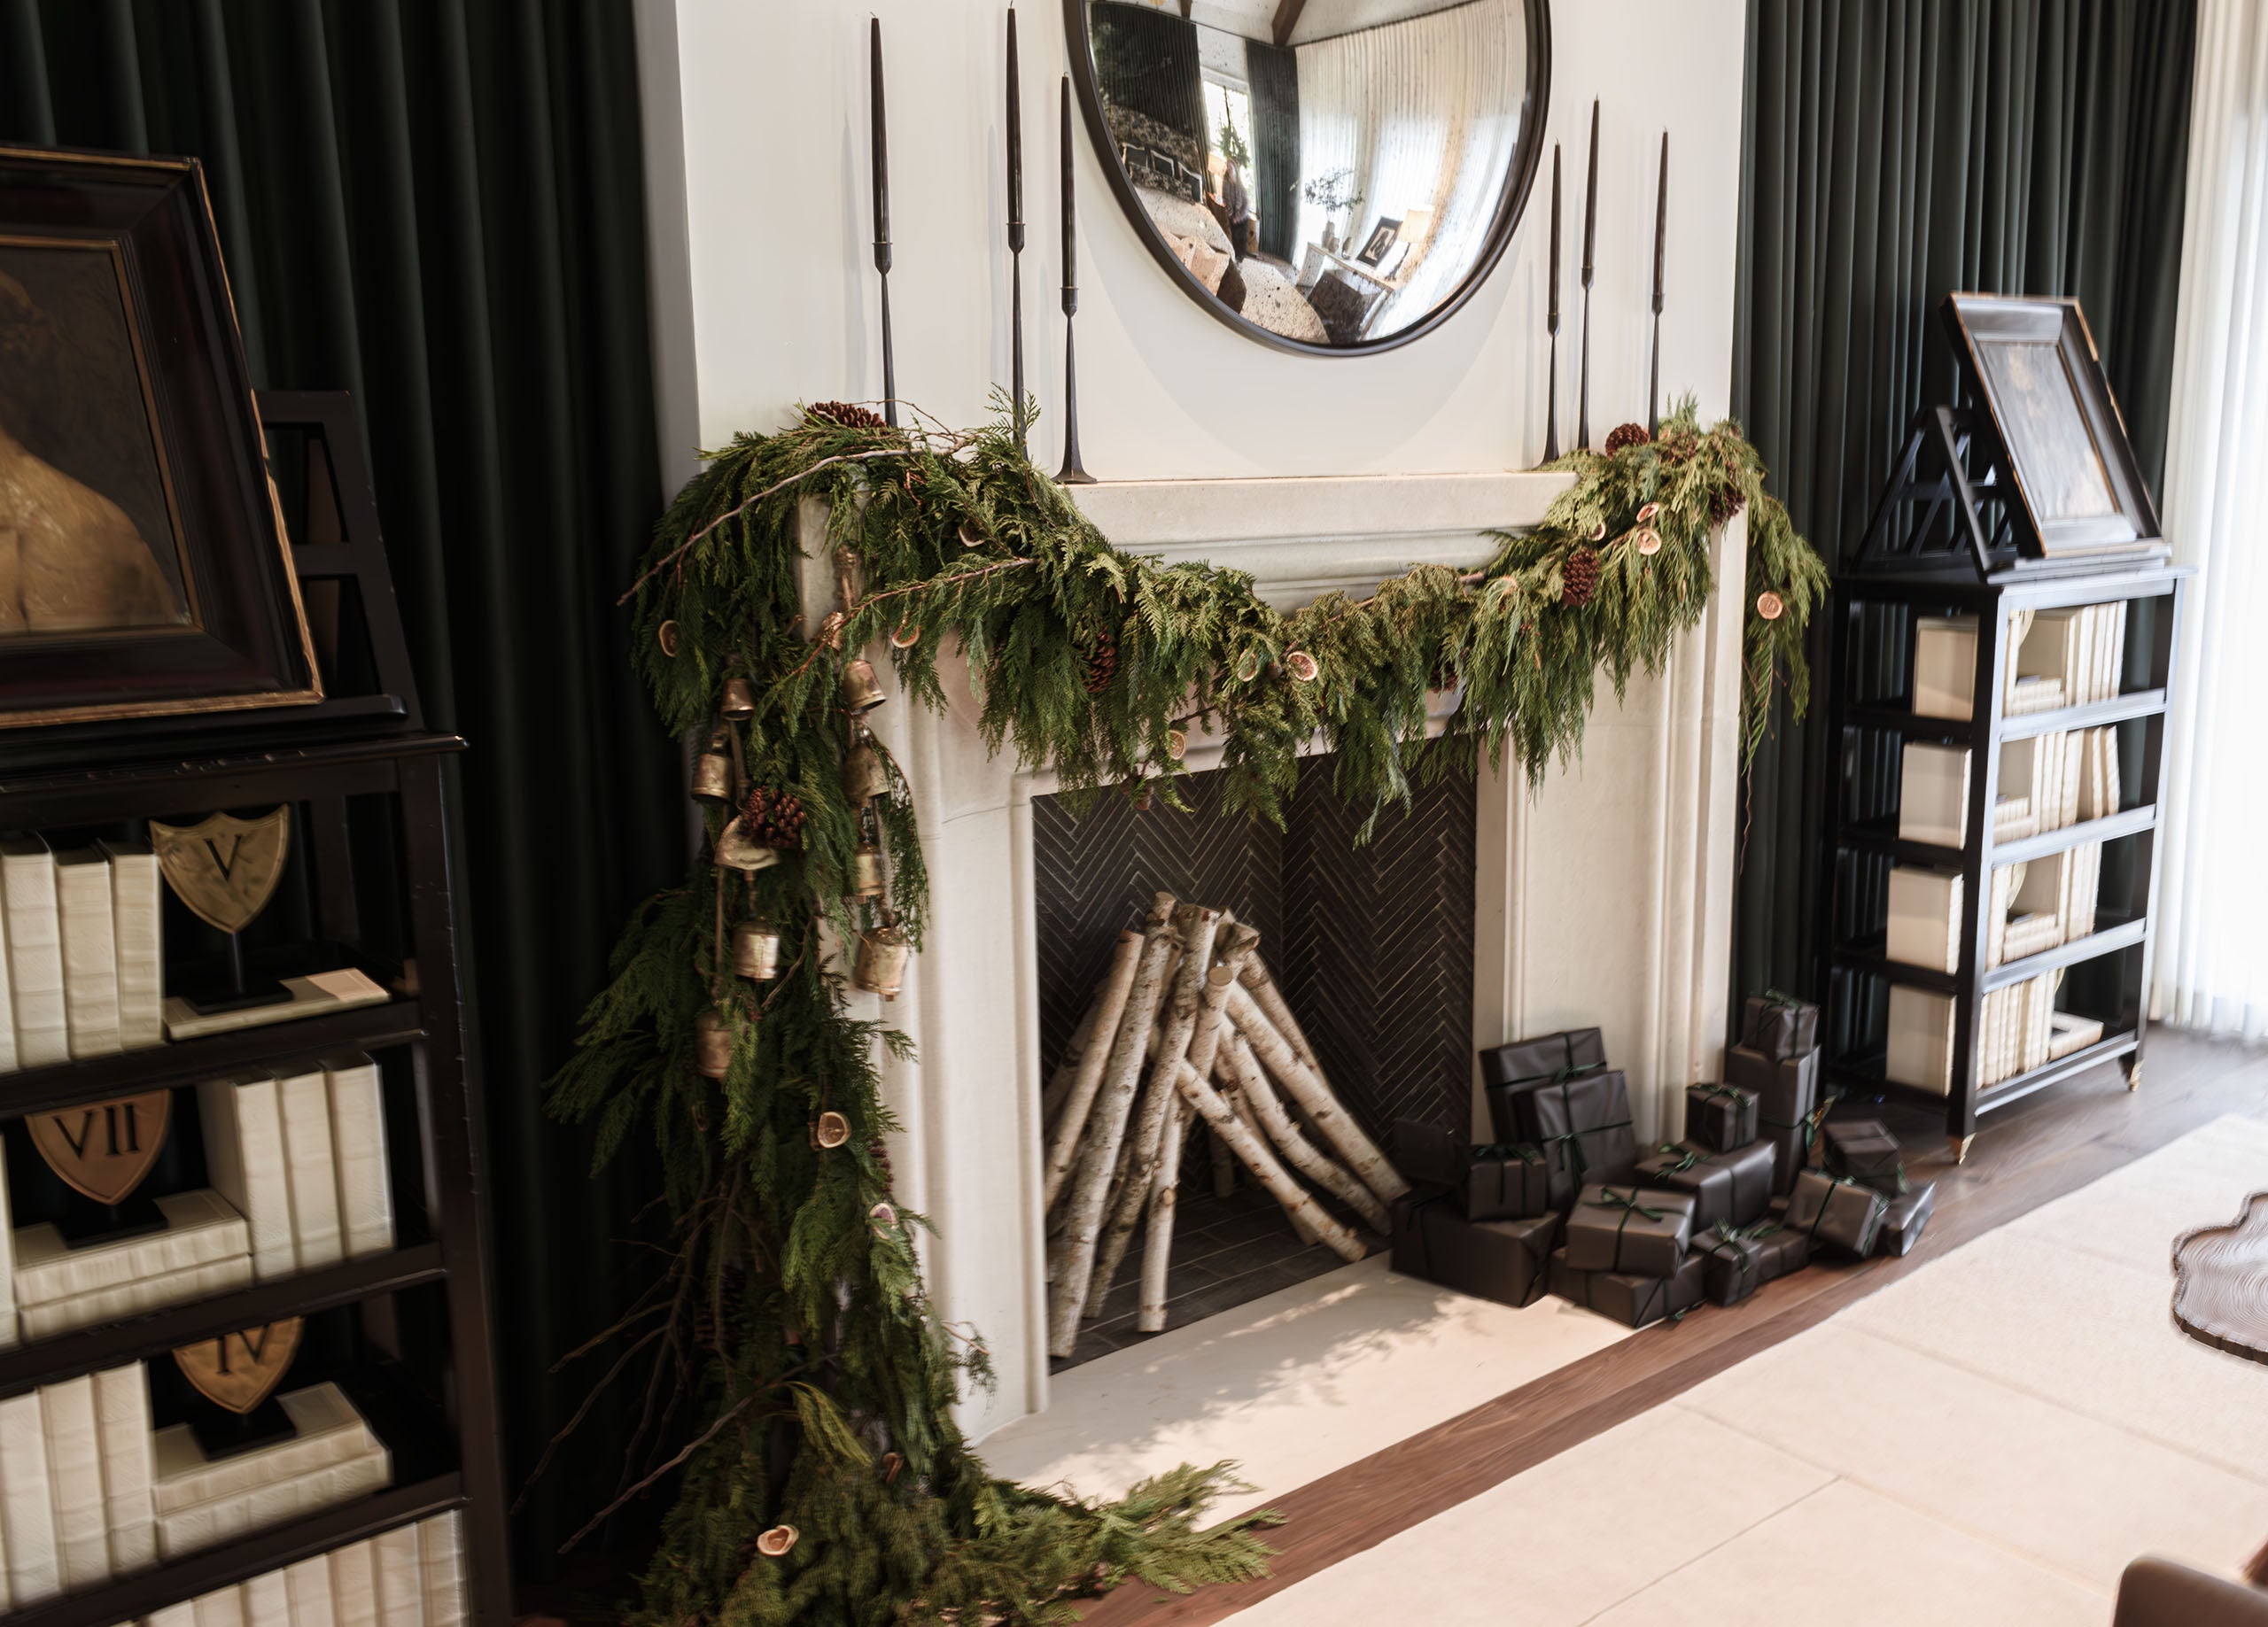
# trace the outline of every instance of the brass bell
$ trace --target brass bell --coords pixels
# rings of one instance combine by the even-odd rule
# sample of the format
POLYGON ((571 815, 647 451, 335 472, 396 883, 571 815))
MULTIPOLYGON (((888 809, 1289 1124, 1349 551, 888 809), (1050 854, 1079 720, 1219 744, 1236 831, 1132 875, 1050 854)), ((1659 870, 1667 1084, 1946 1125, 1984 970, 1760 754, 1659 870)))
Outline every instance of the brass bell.
POLYGON ((744 817, 735 816, 719 834, 715 849, 715 861, 722 866, 748 875, 778 864, 778 850, 757 844, 750 833, 744 817))
POLYGON ((899 992, 910 948, 905 934, 892 924, 861 932, 851 981, 856 988, 892 1000, 899 992))
POLYGON ((733 1036, 730 1021, 722 1011, 711 1008, 700 1013, 695 1021, 695 1060, 698 1070, 705 1076, 714 1080, 722 1080, 727 1072, 733 1050, 733 1036))
POLYGON ((862 841, 854 856, 851 876, 850 895, 857 898, 870 898, 881 896, 884 890, 882 858, 880 848, 871 841, 862 841))
POLYGON ((734 928, 732 943, 734 970, 737 976, 754 981, 768 981, 776 976, 782 940, 778 927, 767 922, 751 919, 743 921, 734 928))
POLYGON ((865 732, 860 730, 859 737, 845 757, 842 772, 843 787, 847 799, 857 808, 885 792, 887 786, 885 771, 880 755, 865 732))
POLYGON ((856 657, 845 664, 840 692, 843 709, 854 715, 861 715, 880 706, 888 698, 882 688, 872 663, 862 657, 856 657))
POLYGON ((753 683, 746 676, 734 676, 726 679, 719 709, 724 717, 734 719, 745 719, 753 716, 757 709, 753 683))
POLYGON ((733 765, 726 750, 723 731, 714 732, 707 747, 695 760, 691 780, 691 795, 696 802, 728 803, 732 801, 733 765))

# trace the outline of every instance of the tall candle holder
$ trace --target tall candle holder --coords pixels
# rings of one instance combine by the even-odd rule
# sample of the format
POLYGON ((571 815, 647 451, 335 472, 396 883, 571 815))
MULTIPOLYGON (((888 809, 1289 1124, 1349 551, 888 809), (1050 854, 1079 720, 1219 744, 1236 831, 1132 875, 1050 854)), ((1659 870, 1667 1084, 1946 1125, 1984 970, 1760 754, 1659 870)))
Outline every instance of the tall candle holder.
POLYGON ((1027 453, 1026 392, 1020 258, 1025 245, 1025 225, 1022 213, 1020 72, 1016 11, 1012 2, 1006 16, 1006 123, 1007 197, 1007 239, 1012 267, 1012 423, 1019 453, 1027 453))
POLYGON ((1583 301, 1577 445, 1583 449, 1589 450, 1588 401, 1589 319, 1595 260, 1599 124, 1599 102, 1595 98, 1590 128, 1581 280, 1583 301))
POLYGON ((1075 346, 1075 320, 1077 305, 1076 267, 1075 198, 1071 80, 1066 74, 1060 84, 1060 139, 1062 244, 1062 309, 1065 319, 1065 373, 1066 384, 1064 462, 1056 477, 1060 484, 1082 484, 1097 483, 1082 463, 1079 445, 1075 346))
POLYGON ((889 222, 889 196, 885 105, 881 26, 878 17, 870 20, 870 113, 872 135, 872 196, 874 217, 874 260, 880 281, 880 310, 885 422, 895 428, 898 422, 889 284, 892 257, 889 222))

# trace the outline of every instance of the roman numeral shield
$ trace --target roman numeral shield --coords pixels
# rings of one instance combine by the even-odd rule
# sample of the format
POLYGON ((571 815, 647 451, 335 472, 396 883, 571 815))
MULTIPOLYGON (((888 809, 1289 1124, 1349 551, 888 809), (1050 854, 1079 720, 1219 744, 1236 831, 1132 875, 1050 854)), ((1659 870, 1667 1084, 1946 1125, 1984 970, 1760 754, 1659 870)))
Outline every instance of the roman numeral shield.
POLYGON ((190 826, 177 826, 151 821, 151 841, 167 882, 190 911, 222 932, 237 933, 254 919, 273 896, 289 853, 291 807, 286 803, 255 819, 246 820, 227 813, 215 813, 190 826))
POLYGON ((171 1092, 160 1091, 41 1112, 27 1120, 33 1144, 53 1172, 75 1190, 102 1205, 116 1205, 132 1193, 147 1175, 164 1144, 168 1127, 171 1092))
POLYGON ((303 1319, 295 1317, 175 1349, 174 1359, 191 1384, 206 1398, 237 1414, 249 1414, 260 1406, 277 1387, 296 1356, 303 1329, 303 1319))

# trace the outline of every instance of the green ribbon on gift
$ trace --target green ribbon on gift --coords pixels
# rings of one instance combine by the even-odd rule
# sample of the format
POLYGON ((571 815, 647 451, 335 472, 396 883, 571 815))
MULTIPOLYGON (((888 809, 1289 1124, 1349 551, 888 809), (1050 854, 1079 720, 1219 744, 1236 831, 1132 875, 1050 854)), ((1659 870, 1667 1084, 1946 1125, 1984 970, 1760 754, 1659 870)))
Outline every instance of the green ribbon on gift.
POLYGON ((1544 1166, 1545 1159, 1542 1149, 1532 1143, 1492 1143, 1474 1147, 1468 1159, 1468 1171, 1472 1164, 1487 1162, 1495 1164, 1498 1189, 1496 1199, 1500 1205, 1507 1201, 1510 1182, 1507 1166, 1515 1163, 1524 1166, 1544 1166))
POLYGON ((1589 1206, 1618 1208, 1622 1212, 1617 1224, 1612 1257, 1615 1270, 1621 1266, 1620 1249, 1622 1238, 1634 1215, 1658 1223, 1665 1216, 1660 1209, 1648 1206, 1639 1201, 1639 1192, 1635 1189, 1627 1194, 1618 1193, 1611 1188, 1602 1187, 1602 1197, 1584 1201, 1589 1206))
MULTIPOLYGON (((1588 1160, 1581 1143, 1582 1136, 1633 1126, 1628 1119, 1572 1129, 1557 1135, 1540 1137, 1541 1144, 1565 1143, 1568 1151, 1565 1162, 1569 1173, 1579 1184, 1588 1169, 1588 1160)), ((1560 1091, 1564 1118, 1573 1127, 1575 1119, 1570 1087, 1573 1081, 1607 1071, 1604 1063, 1562 1069, 1553 1075, 1544 1089, 1557 1089, 1560 1091)))
POLYGON ((1767 987, 1761 996, 1769 1010, 1788 1010, 1798 1009, 1808 1003, 1778 988, 1767 987))
POLYGON ((1724 1098, 1732 1102, 1736 1110, 1758 1101, 1758 1093, 1723 1082, 1710 1083, 1697 1083, 1687 1087, 1689 1095, 1698 1092, 1704 1100, 1724 1098))
POLYGON ((1684 1174, 1709 1161, 1698 1151, 1675 1143, 1663 1143, 1657 1148, 1657 1154, 1670 1157, 1672 1162, 1658 1166, 1649 1174, 1658 1176, 1684 1174))
MULTIPOLYGON (((1845 1176, 1826 1177, 1831 1188, 1845 1188, 1865 1194, 1870 1204, 1881 1198, 1881 1194, 1861 1182, 1845 1176)), ((1817 1213, 1805 1229, 1811 1242, 1817 1243, 1820 1238, 1820 1228, 1829 1213, 1833 1194, 1832 1189, 1821 1199, 1817 1213)))

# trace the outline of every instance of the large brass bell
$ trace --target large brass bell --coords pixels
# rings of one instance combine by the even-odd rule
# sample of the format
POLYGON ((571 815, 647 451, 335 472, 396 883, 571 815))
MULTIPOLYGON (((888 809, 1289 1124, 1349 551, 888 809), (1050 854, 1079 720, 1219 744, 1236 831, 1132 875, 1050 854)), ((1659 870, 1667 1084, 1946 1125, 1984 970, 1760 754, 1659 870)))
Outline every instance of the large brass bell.
POLYGON ((722 1080, 727 1072, 733 1050, 733 1036, 729 1019, 721 1011, 712 1009, 699 1013, 695 1024, 695 1060, 698 1070, 705 1076, 714 1080, 722 1080))
POLYGON ((861 842, 853 857, 850 895, 858 898, 880 897, 885 889, 882 851, 874 842, 866 841, 861 842))
POLYGON ((887 780, 884 767, 880 755, 865 732, 861 729, 843 763, 842 779, 845 795, 854 807, 860 807, 887 789, 887 780))
POLYGON ((734 974, 753 981, 769 981, 776 976, 782 939, 778 927, 767 922, 750 918, 735 926, 731 942, 734 974))
POLYGON ((852 979, 854 988, 892 1000, 900 991, 905 967, 911 949, 905 934, 892 923, 866 930, 860 935, 852 979))
POLYGON ((713 732, 707 746, 695 760, 691 780, 691 795, 696 802, 726 803, 732 802, 733 764, 727 753, 725 732, 720 729, 713 732))
POLYGON ((841 683, 840 694, 843 709, 853 715, 862 715, 880 706, 887 699, 872 663, 862 657, 857 657, 846 663, 841 683))
POLYGON ((757 709, 753 683, 746 676, 734 676, 727 678, 725 685, 719 709, 725 717, 740 720, 752 717, 757 709))

